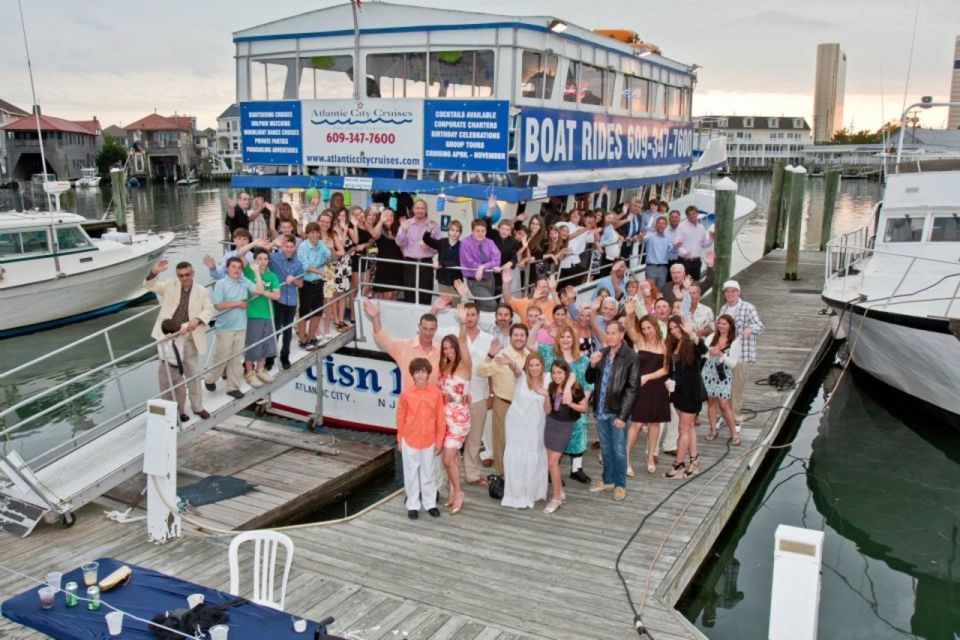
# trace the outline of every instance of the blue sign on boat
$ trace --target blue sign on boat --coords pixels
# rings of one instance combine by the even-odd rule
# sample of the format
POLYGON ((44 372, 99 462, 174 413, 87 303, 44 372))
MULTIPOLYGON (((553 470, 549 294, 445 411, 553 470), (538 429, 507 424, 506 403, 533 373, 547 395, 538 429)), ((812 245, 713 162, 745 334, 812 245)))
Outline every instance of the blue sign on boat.
POLYGON ((242 156, 244 164, 288 164, 299 165, 303 163, 301 105, 300 101, 264 101, 262 102, 244 102, 240 104, 240 117, 242 156))
POLYGON ((425 100, 424 113, 423 159, 425 168, 487 172, 506 172, 508 168, 509 126, 509 102, 490 100, 425 100))
POLYGON ((521 119, 520 172, 527 173, 564 170, 618 168, 683 163, 692 160, 693 144, 693 133, 691 124, 578 111, 523 107, 521 119))

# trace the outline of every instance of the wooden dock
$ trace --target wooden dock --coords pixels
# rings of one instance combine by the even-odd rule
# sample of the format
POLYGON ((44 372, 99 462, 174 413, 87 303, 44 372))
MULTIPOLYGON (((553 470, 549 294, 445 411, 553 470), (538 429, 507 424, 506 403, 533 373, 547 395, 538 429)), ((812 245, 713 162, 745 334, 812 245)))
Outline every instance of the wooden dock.
MULTIPOLYGON (((178 450, 178 486, 192 484, 210 475, 230 476, 246 481, 255 487, 241 496, 190 509, 189 514, 221 529, 248 530, 282 524, 325 505, 393 465, 394 457, 393 446, 379 446, 351 440, 337 439, 331 435, 299 430, 271 422, 238 415, 226 420, 178 450)), ((121 504, 145 506, 145 499, 141 502, 145 481, 142 474, 113 489, 106 497, 121 504)))
MULTIPOLYGON (((787 417, 784 411, 764 411, 743 426, 743 446, 728 451, 724 438, 699 444, 704 469, 720 464, 683 483, 640 472, 629 481, 626 501, 614 504, 608 494, 589 494, 583 485, 567 480, 567 503, 553 515, 502 508, 482 491, 468 485, 466 507, 460 515, 408 521, 402 501, 397 498, 346 523, 288 531, 297 546, 287 598, 287 611, 316 619, 329 615, 337 617, 332 630, 339 635, 366 640, 397 638, 488 640, 579 638, 604 639, 636 637, 632 611, 614 567, 618 553, 644 517, 649 516, 619 565, 647 626, 658 640, 703 638, 702 634, 672 607, 706 556, 757 469, 748 464, 758 451, 752 447, 774 436, 787 417)), ((800 282, 783 282, 783 252, 775 252, 738 275, 744 298, 757 306, 767 329, 759 341, 759 362, 750 372, 751 382, 782 370, 796 377, 799 387, 781 392, 772 387, 748 384, 744 407, 757 410, 793 404, 803 384, 829 342, 828 317, 819 313, 824 258, 818 253, 801 254, 800 282)), ((0 536, 0 563, 32 575, 76 565, 85 558, 110 555, 214 587, 227 587, 226 538, 200 538, 190 535, 162 547, 147 543, 143 524, 120 525, 103 519, 92 505, 81 511, 73 529, 45 525, 24 541, 0 536)), ((25 579, 0 572, 0 596, 6 597, 30 586, 25 579)), ((0 637, 35 637, 3 620, 0 637)), ((586 471, 595 478, 601 472, 594 453, 586 455, 586 471)))

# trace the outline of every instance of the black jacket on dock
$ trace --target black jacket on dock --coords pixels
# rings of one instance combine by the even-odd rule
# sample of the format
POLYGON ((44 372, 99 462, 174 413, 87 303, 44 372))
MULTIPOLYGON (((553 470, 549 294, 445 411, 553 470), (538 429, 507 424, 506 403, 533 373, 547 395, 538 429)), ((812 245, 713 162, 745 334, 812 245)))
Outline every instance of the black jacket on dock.
MULTIPOLYGON (((639 371, 636 353, 623 342, 616 353, 614 360, 606 394, 604 412, 612 414, 625 422, 629 422, 639 384, 639 371)), ((584 374, 587 382, 594 385, 594 392, 592 396, 592 402, 595 412, 599 410, 600 387, 606 359, 609 357, 610 347, 604 347, 601 352, 603 357, 597 366, 589 366, 584 374)))

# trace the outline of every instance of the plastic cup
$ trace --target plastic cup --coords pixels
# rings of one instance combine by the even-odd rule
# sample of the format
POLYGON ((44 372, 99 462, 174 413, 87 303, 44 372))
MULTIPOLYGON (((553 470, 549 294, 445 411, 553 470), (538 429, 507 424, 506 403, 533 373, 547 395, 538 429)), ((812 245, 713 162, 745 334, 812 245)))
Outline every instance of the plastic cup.
POLYGON ((209 628, 208 632, 211 640, 227 640, 229 631, 229 627, 227 625, 219 624, 209 628))
POLYGON ((119 636, 122 630, 124 613, 120 611, 113 611, 106 614, 105 617, 108 629, 109 636, 119 636))
POLYGON ((62 572, 50 572, 46 574, 46 582, 48 586, 58 591, 61 590, 62 578, 63 575, 62 572))
POLYGON ((292 615, 292 621, 293 627, 295 632, 299 633, 303 633, 306 629, 306 620, 292 615))
POLYGON ((189 608, 192 609, 204 602, 204 594, 193 594, 188 596, 187 600, 189 608))
POLYGON ((44 586, 38 590, 38 593, 42 609, 50 609, 53 607, 55 596, 57 590, 49 586, 44 586))
POLYGON ((98 562, 90 562, 82 566, 84 585, 87 586, 92 586, 98 583, 98 569, 99 565, 98 562))

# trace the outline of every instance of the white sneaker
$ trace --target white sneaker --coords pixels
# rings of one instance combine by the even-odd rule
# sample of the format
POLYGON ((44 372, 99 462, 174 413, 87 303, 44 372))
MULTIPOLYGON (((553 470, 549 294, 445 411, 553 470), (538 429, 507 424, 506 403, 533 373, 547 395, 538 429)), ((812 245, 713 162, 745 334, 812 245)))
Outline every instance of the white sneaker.
POLYGON ((254 388, 258 388, 263 386, 263 382, 258 378, 256 371, 250 371, 246 373, 245 378, 247 382, 250 386, 254 388))
POLYGON ((263 369, 257 371, 257 377, 265 383, 271 383, 275 381, 275 375, 263 369))

